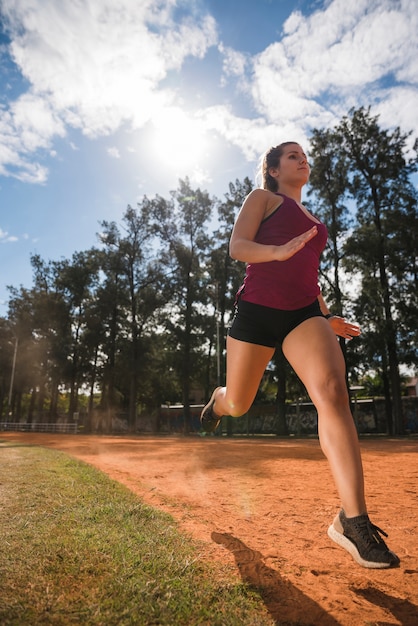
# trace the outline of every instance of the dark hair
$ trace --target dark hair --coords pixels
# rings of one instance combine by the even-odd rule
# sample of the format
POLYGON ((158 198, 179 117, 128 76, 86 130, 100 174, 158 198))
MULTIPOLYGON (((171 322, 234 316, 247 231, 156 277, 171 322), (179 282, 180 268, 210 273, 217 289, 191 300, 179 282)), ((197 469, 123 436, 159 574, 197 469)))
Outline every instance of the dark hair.
POLYGON ((262 188, 274 192, 278 192, 278 183, 276 179, 271 176, 269 172, 270 168, 275 168, 279 166, 280 159, 284 151, 283 149, 288 145, 297 144, 297 142, 291 141, 287 141, 269 149, 263 156, 261 161, 260 170, 261 184, 262 188))

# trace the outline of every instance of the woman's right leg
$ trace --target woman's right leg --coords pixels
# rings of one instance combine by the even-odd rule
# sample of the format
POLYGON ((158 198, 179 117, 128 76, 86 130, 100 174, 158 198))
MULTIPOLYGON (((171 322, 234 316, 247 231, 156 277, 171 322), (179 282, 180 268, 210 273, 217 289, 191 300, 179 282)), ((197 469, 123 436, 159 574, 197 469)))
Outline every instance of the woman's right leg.
POLYGON ((263 375, 269 362, 273 356, 275 349, 261 345, 241 341, 228 336, 227 341, 226 387, 221 387, 216 390, 215 401, 212 409, 218 416, 227 415, 238 417, 247 412, 254 400, 263 375))

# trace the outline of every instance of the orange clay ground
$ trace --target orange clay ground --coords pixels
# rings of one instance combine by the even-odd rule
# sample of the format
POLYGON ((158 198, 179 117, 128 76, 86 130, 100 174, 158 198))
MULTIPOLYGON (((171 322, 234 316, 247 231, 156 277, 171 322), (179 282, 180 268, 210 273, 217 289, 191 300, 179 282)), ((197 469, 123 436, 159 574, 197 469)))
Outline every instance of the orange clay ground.
POLYGON ((308 624, 318 626, 387 626, 391 625, 418 626, 418 439, 363 439, 361 443, 370 518, 389 534, 388 545, 401 557, 401 567, 389 570, 366 570, 357 565, 345 551, 331 542, 326 531, 338 508, 339 502, 326 462, 316 439, 236 438, 171 436, 163 437, 128 437, 11 433, 0 433, 0 439, 55 448, 95 466, 133 491, 145 502, 172 515, 182 531, 203 542, 202 558, 221 561, 233 575, 259 588, 267 611, 277 624, 308 624))

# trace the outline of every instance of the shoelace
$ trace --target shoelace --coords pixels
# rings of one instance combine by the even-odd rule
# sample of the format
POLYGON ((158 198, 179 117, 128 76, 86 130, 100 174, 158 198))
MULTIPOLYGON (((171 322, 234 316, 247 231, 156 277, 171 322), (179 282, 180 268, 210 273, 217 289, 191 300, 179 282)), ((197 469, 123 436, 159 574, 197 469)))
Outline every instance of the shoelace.
POLYGON ((356 522, 355 526, 360 535, 363 540, 372 539, 375 543, 387 548, 385 543, 381 536, 388 537, 387 533, 386 533, 381 529, 377 526, 372 523, 368 518, 362 522, 356 522))

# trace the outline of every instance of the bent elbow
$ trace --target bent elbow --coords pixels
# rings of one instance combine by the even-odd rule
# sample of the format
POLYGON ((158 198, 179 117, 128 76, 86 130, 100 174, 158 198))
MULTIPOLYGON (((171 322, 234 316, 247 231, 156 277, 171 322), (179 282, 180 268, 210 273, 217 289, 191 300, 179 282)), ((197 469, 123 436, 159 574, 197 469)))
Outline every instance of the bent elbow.
POLYGON ((234 260, 242 260, 240 259, 239 250, 239 245, 236 244, 238 243, 231 240, 229 246, 229 256, 234 260))

